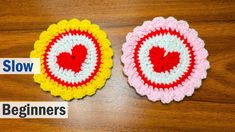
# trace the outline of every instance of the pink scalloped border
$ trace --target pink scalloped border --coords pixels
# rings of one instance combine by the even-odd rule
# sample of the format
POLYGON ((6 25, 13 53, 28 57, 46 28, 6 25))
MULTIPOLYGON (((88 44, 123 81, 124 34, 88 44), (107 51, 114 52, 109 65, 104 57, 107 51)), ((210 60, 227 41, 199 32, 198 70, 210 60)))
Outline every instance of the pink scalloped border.
POLYGON ((200 87, 203 79, 205 79, 207 75, 207 71, 210 67, 209 63, 207 60, 208 53, 204 46, 204 41, 198 37, 198 32, 193 29, 189 28, 188 22, 182 20, 178 21, 173 17, 164 18, 162 17, 157 17, 150 21, 145 21, 142 26, 137 26, 133 32, 128 33, 126 37, 126 41, 122 47, 123 54, 121 60, 124 65, 123 73, 128 76, 128 80, 129 84, 135 88, 138 94, 142 96, 147 96, 149 100, 154 101, 159 101, 159 100, 163 103, 169 103, 174 100, 175 101, 181 101, 186 96, 191 96, 194 92, 194 90, 200 87), (133 49, 136 45, 136 41, 152 31, 160 28, 167 29, 171 28, 179 32, 186 37, 188 41, 192 46, 195 53, 195 68, 191 74, 188 79, 183 82, 182 85, 173 88, 167 89, 154 89, 143 82, 143 81, 135 70, 134 65, 133 57, 132 55, 133 49))

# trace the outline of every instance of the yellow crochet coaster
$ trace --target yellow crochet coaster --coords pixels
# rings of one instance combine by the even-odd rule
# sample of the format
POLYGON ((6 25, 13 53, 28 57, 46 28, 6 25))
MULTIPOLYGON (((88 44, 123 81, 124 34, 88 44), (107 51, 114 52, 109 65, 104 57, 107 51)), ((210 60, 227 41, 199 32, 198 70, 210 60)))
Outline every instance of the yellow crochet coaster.
POLYGON ((111 46, 110 42, 105 32, 98 27, 100 26, 93 24, 88 20, 84 20, 80 21, 76 19, 68 20, 62 20, 56 24, 50 25, 47 31, 43 31, 40 35, 39 40, 35 41, 34 48, 30 55, 31 58, 40 58, 41 68, 40 74, 34 74, 34 81, 40 84, 40 87, 45 91, 49 91, 52 95, 56 96, 60 96, 65 100, 70 100, 74 98, 81 98, 87 95, 92 95, 99 89, 103 87, 106 81, 111 75, 112 61, 113 52, 110 46, 111 46))

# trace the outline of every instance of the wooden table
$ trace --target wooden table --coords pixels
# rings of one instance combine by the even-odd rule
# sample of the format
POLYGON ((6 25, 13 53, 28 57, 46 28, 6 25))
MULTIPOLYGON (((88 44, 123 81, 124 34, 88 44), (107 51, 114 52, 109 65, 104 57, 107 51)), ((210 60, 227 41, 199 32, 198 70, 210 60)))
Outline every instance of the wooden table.
MULTIPOLYGON (((91 97, 87 97, 82 100, 74 100, 69 103, 69 119, 0 119, 0 131, 5 130, 22 130, 72 131, 84 130, 93 131, 113 130, 140 131, 157 131, 162 130, 183 131, 235 131, 235 43, 235 1, 229 0, 194 0, 190 1, 182 0, 165 1, 145 0, 109 0, 102 2, 99 0, 88 1, 60 0, 28 1, 28 0, 21 1, 0 0, 0 57, 29 57, 29 53, 33 48, 34 41, 38 39, 40 32, 47 29, 50 24, 55 23, 62 19, 69 19, 74 18, 83 19, 88 18, 94 23, 99 24, 107 33, 115 53, 114 58, 114 65, 111 78, 107 82, 104 88, 91 97), (199 36, 206 42, 205 46, 209 53, 210 68, 207 79, 203 81, 201 88, 197 90, 193 96, 185 98, 183 102, 177 103, 173 102, 168 105, 164 105, 159 102, 153 103, 148 101, 146 97, 141 97, 136 94, 135 90, 128 85, 127 78, 123 75, 122 70, 123 66, 120 61, 122 43, 124 43, 126 34, 131 31, 135 26, 140 25, 146 20, 150 20, 158 16, 166 17, 171 16, 188 21, 191 27, 196 29, 199 33, 199 36)), ((0 101, 61 101, 59 97, 54 97, 40 89, 38 84, 34 83, 32 75, 0 75, 0 101)))

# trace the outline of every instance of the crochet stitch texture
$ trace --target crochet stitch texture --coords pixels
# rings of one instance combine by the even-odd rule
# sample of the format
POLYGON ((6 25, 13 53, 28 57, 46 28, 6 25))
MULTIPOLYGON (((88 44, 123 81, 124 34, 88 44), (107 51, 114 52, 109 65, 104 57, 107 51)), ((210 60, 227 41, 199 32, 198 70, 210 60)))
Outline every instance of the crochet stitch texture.
POLYGON ((123 53, 121 60, 124 64, 124 72, 128 77, 128 81, 130 85, 134 87, 139 94, 143 96, 146 95, 150 101, 157 101, 159 100, 163 103, 168 103, 174 100, 178 101, 182 100, 185 96, 190 96, 193 94, 194 90, 200 87, 202 79, 206 78, 207 73, 206 70, 210 67, 207 59, 208 53, 204 46, 204 41, 198 37, 198 33, 193 29, 189 28, 188 22, 182 20, 178 21, 174 17, 165 18, 161 17, 157 17, 150 21, 145 21, 142 26, 137 26, 134 31, 128 34, 122 48, 123 53))
POLYGON ((41 64, 41 73, 37 75, 34 75, 34 81, 40 84, 40 87, 45 91, 49 91, 52 95, 56 96, 60 96, 65 100, 70 100, 74 98, 81 98, 87 95, 92 95, 97 91, 95 90, 103 87, 107 79, 110 77, 111 73, 113 50, 112 52, 110 41, 107 38, 106 33, 100 29, 98 25, 92 23, 88 20, 84 20, 80 21, 76 19, 72 19, 70 20, 63 20, 55 24, 50 25, 47 31, 43 31, 40 35, 39 40, 35 41, 34 48, 30 55, 31 58, 40 58, 41 64))

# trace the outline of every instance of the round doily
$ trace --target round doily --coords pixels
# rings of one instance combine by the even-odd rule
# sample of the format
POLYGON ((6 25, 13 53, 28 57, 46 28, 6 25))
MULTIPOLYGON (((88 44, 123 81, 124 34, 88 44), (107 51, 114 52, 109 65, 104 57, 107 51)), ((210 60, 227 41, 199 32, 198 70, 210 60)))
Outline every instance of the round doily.
POLYGON ((80 21, 76 19, 68 20, 63 20, 55 24, 50 25, 47 31, 43 31, 40 35, 39 40, 35 41, 34 48, 30 55, 31 58, 40 58, 41 68, 41 73, 37 75, 34 75, 34 81, 40 84, 40 87, 45 91, 50 91, 51 94, 55 96, 61 96, 65 100, 70 100, 74 98, 81 98, 87 95, 93 95, 97 89, 102 88, 111 74, 112 60, 113 52, 110 46, 110 42, 107 38, 106 33, 100 29, 98 25, 93 24, 88 20, 84 20, 80 21))
POLYGON ((208 53, 204 46, 204 41, 198 37, 198 33, 193 29, 189 28, 189 26, 187 22, 181 20, 179 21, 172 17, 165 19, 161 17, 157 17, 150 21, 145 21, 142 26, 136 27, 133 32, 129 33, 126 38, 126 42, 124 43, 122 48, 123 54, 121 59, 124 64, 124 72, 128 77, 128 81, 130 85, 134 87, 139 94, 143 96, 146 95, 150 100, 155 101, 161 100, 162 103, 168 103, 173 100, 178 101, 182 100, 186 96, 190 96, 193 94, 194 90, 200 87, 202 79, 206 78, 207 73, 206 70, 210 67, 207 59, 208 53))

